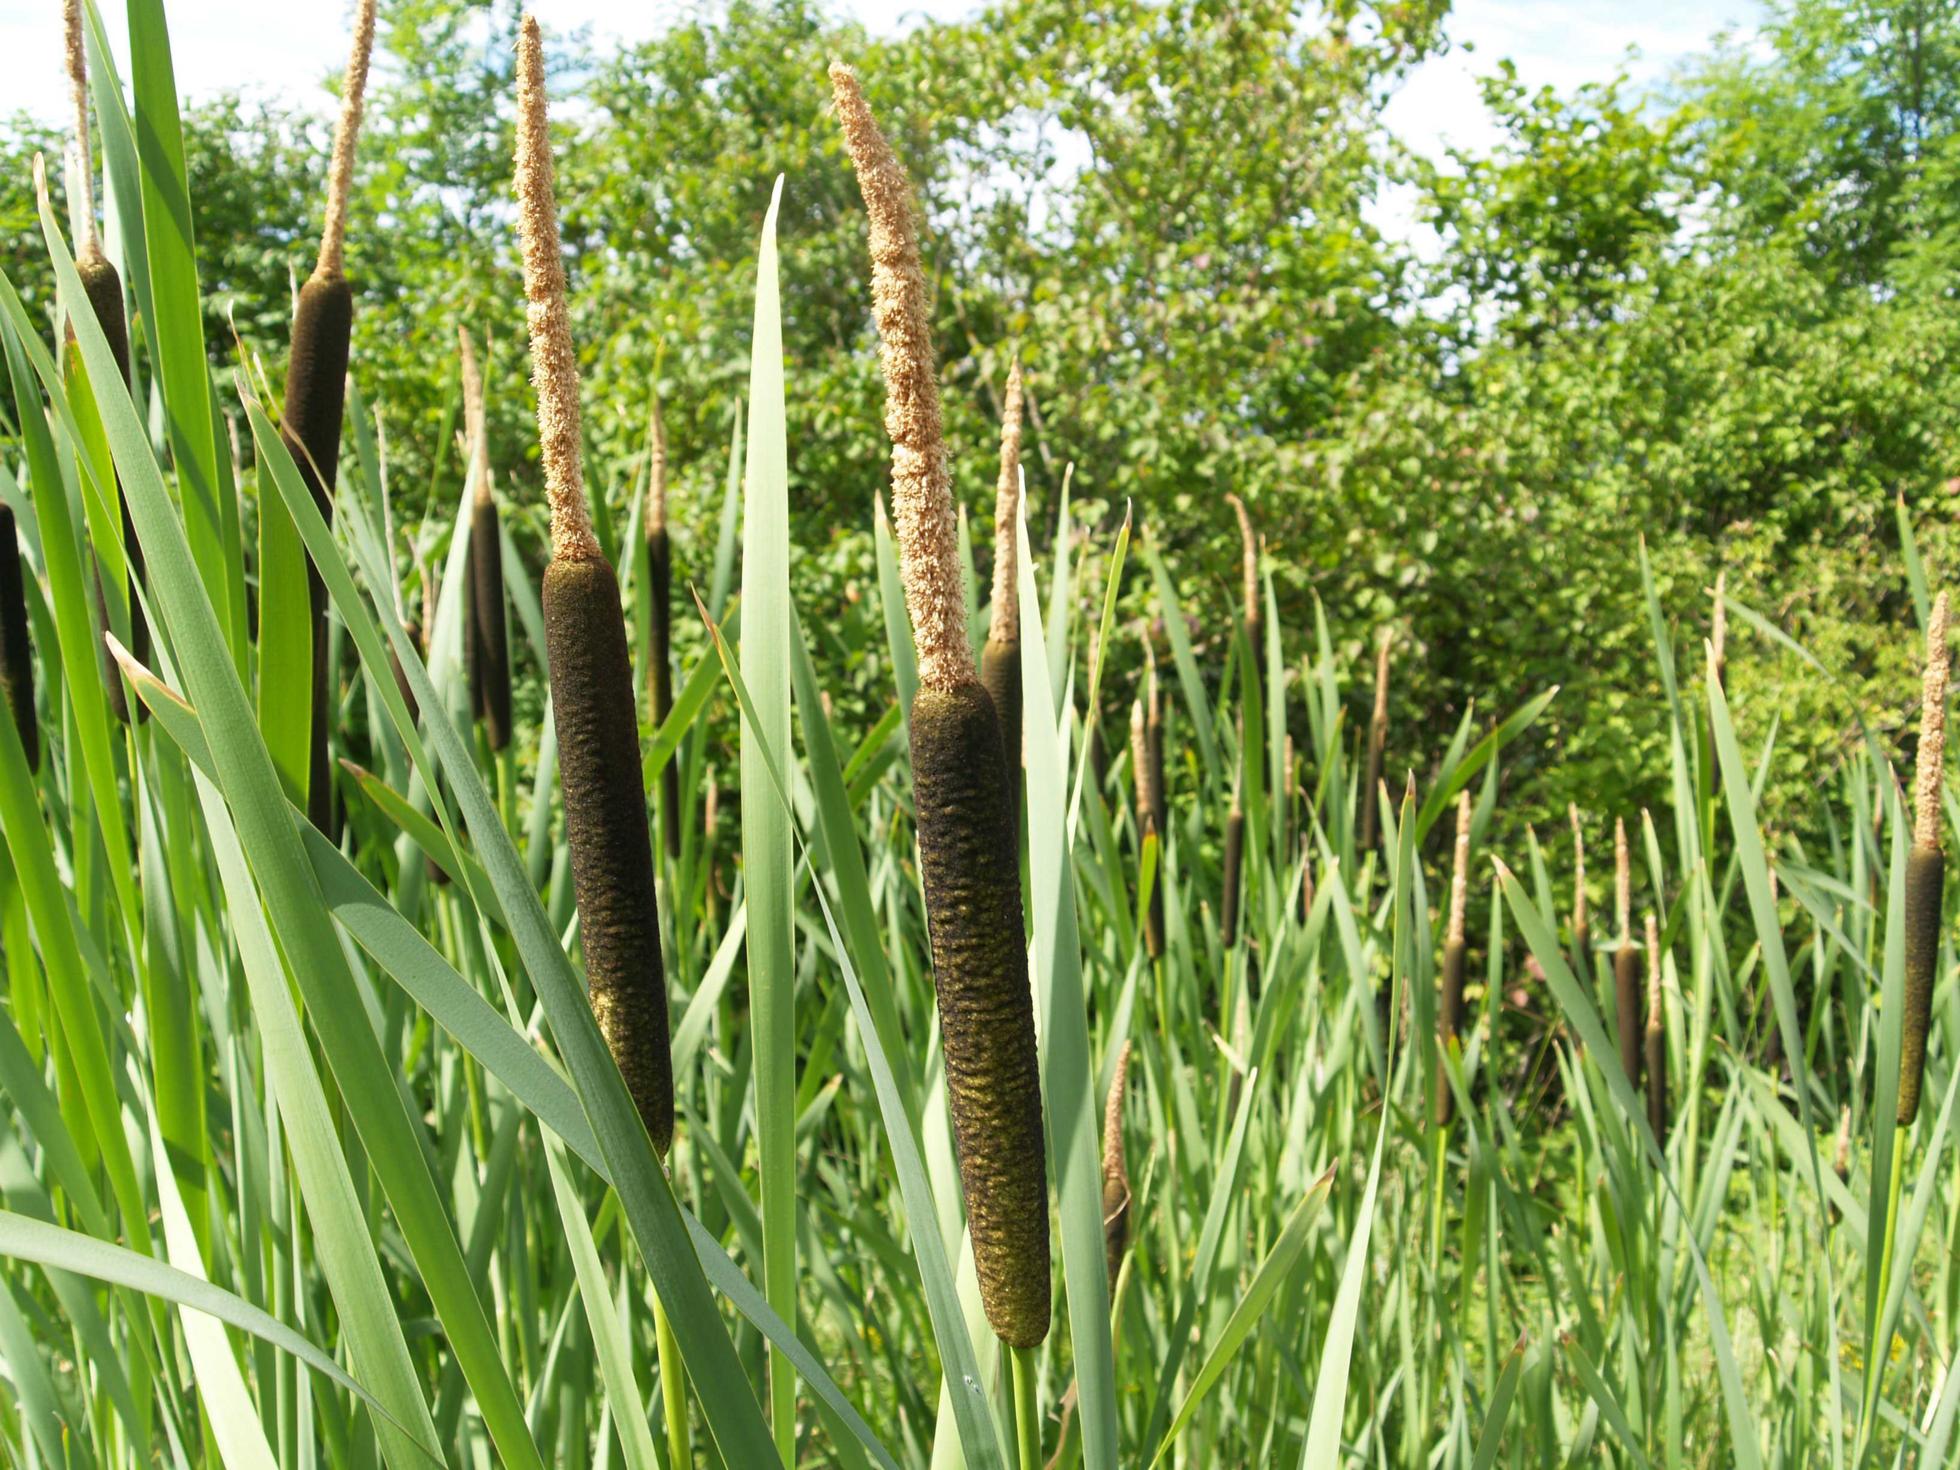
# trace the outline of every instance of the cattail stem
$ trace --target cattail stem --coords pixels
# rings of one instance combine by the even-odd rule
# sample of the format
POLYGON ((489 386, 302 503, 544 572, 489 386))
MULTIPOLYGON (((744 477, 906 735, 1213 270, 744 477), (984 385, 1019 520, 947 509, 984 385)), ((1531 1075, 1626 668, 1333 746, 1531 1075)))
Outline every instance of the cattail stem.
POLYGON ((994 703, 1001 725, 1010 792, 1010 809, 1018 818, 1022 747, 1022 693, 1017 568, 1017 545, 1020 496, 1023 387, 1019 360, 1010 367, 1000 434, 1000 466, 996 493, 994 565, 989 635, 982 653, 981 679, 994 703))
POLYGON ((535 18, 526 13, 519 28, 516 174, 529 331, 542 461, 550 507, 552 556, 544 576, 542 597, 549 679, 557 736, 560 779, 592 1010, 656 1149, 664 1155, 672 1140, 674 1113, 668 1010, 631 672, 617 580, 591 529, 583 486, 578 375, 568 315, 553 184, 540 31, 535 18))
POLYGON ((1574 842, 1572 922, 1574 941, 1582 957, 1586 956, 1590 938, 1588 918, 1584 836, 1583 824, 1576 803, 1569 803, 1568 812, 1574 842))
POLYGON ((33 666, 24 593, 24 579, 14 514, 10 508, 0 503, 0 693, 10 710, 30 771, 39 765, 39 743, 33 666))
POLYGON ((1360 795, 1360 830, 1359 851, 1364 855, 1374 848, 1378 827, 1377 792, 1381 782, 1388 726, 1388 699, 1392 630, 1384 628, 1379 639, 1365 776, 1360 795))
POLYGON ((1902 1015, 1902 1039, 1897 1124, 1908 1127, 1917 1118, 1921 1095, 1934 979, 1942 924, 1944 861, 1941 845, 1945 708, 1949 666, 1947 593, 1941 592, 1934 602, 1927 630, 1927 654, 1922 683, 1921 721, 1915 772, 1913 836, 1905 875, 1905 1002, 1902 1015))
MULTIPOLYGON (((672 619, 672 553, 668 527, 667 487, 668 457, 660 398, 657 391, 653 395, 649 426, 649 472, 644 534, 649 573, 648 600, 649 643, 648 656, 648 693, 651 722, 657 732, 672 711, 671 633, 672 619)), ((670 859, 679 859, 681 842, 680 809, 680 765, 676 754, 663 766, 661 816, 664 843, 670 859)))
POLYGON ((885 422, 892 445, 893 518, 920 679, 909 718, 919 855, 945 1060, 947 1091, 982 1303, 995 1333, 1014 1351, 1017 1403, 1033 1414, 1029 1351, 1046 1337, 1051 1309, 1045 1143, 1013 814, 1000 716, 976 675, 967 636, 957 533, 910 184, 863 98, 854 72, 837 61, 829 69, 834 101, 869 216, 873 303, 887 393, 885 422))

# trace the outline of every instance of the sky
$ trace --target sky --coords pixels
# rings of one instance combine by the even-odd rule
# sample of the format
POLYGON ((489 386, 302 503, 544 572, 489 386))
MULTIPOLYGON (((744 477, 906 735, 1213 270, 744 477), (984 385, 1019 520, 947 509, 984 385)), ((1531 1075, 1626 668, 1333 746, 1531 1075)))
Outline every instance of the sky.
MULTIPOLYGON (((1414 71, 1386 110, 1386 123, 1407 146, 1437 160, 1447 147, 1485 147, 1497 136, 1480 104, 1475 80, 1509 58, 1527 85, 1567 89, 1608 78, 1624 65, 1636 82, 1654 85, 1725 30, 1746 38, 1763 13, 1762 0, 1646 0, 1636 7, 1621 0, 1458 0, 1446 25, 1452 46, 1414 71)), ((350 6, 331 0, 173 0, 167 10, 179 86, 193 100, 230 87, 328 109, 323 80, 344 64, 350 6)), ((60 59, 59 0, 0 0, 0 54, 11 56, 8 103, 52 121, 64 117, 67 101, 60 59), (47 57, 46 67, 27 66, 30 57, 47 57)), ((681 0, 533 0, 547 33, 589 26, 595 42, 641 40, 694 6, 681 0)), ((878 33, 904 28, 927 18, 958 19, 978 8, 969 0, 843 0, 839 7, 878 33)), ((1392 236, 1413 233, 1408 198, 1390 194, 1371 211, 1376 224, 1392 236)), ((125 36, 123 0, 98 0, 110 36, 125 36)))

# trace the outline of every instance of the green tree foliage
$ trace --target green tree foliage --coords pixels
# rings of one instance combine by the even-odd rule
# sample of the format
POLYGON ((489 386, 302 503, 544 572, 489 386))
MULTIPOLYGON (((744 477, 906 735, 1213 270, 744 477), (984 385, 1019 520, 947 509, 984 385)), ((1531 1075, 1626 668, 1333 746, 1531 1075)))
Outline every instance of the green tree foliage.
MULTIPOLYGON (((596 467, 618 514, 637 485, 653 391, 666 405, 681 580, 705 576, 732 406, 746 370, 752 250, 774 175, 783 173, 784 312, 799 596, 864 617, 870 501, 886 474, 857 194, 827 113, 826 61, 852 58, 920 188, 957 487, 977 529, 990 524, 997 397, 1013 352, 1030 368, 1030 514, 1051 517, 1069 463, 1081 515, 1108 525, 1129 501, 1182 571, 1206 668, 1222 668, 1235 605, 1237 536, 1219 494, 1244 494, 1265 537, 1283 622, 1303 629, 1319 599, 1348 656, 1361 661, 1380 623, 1400 627, 1391 751, 1426 749, 1476 692, 1566 691, 1506 766, 1513 814, 1550 815, 1574 795, 1604 812, 1655 798, 1666 766, 1635 546, 1644 533, 1668 614, 1685 634, 1705 628, 1713 577, 1845 671, 1829 682, 1768 658, 1737 619, 1731 680, 1746 741, 1786 717, 1773 794, 1806 792, 1862 717, 1884 732, 1909 724, 1911 644, 1891 506, 1903 494, 1934 573, 1949 565, 1959 311, 1948 299, 1960 221, 1960 7, 1942 0, 1799 0, 1775 8, 1758 44, 1718 46, 1657 98, 1619 79, 1559 96, 1497 64, 1483 91, 1500 142, 1433 167, 1404 158, 1381 126, 1382 105, 1445 37, 1442 4, 1035 0, 875 42, 810 0, 728 0, 617 53, 555 39, 564 226, 596 467), (1410 180, 1443 248, 1425 255, 1378 234, 1367 210, 1391 182, 1410 180)), ((520 545, 536 545, 539 516, 509 194, 510 0, 392 0, 363 145, 349 263, 360 293, 354 354, 361 388, 381 409, 403 522, 447 518, 456 476, 433 477, 454 396, 454 328, 465 321, 488 346, 492 457, 520 545)), ((234 335, 276 373, 294 273, 307 270, 318 225, 325 118, 216 98, 186 114, 215 369, 235 363, 234 335)), ((23 118, 0 137, 0 256, 43 306, 24 164, 61 139, 23 118)), ((1140 579, 1129 611, 1152 612, 1140 579)))

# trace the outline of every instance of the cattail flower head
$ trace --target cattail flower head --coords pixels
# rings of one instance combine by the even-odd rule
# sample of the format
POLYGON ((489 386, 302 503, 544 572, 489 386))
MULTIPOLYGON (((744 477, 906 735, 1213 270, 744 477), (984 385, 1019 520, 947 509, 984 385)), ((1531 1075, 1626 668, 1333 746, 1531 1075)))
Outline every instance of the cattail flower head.
POLYGON ((491 498, 488 456, 484 383, 472 342, 467 330, 459 325, 458 340, 465 433, 465 450, 468 457, 467 475, 475 502, 489 502, 491 498))
POLYGON ((1712 659, 1718 682, 1722 680, 1725 671, 1727 622, 1726 603, 1726 570, 1718 570, 1714 588, 1710 640, 1713 652, 1712 659))
POLYGON ((1258 542, 1247 508, 1241 498, 1235 493, 1227 492, 1224 497, 1233 510, 1238 521, 1242 544, 1242 558, 1241 562, 1243 617, 1248 629, 1259 623, 1258 542))
POLYGON ((376 25, 376 0, 358 0, 355 13, 352 49, 344 82, 330 165, 326 213, 316 271, 333 277, 343 272, 343 254, 356 142, 363 114, 366 83, 376 25))
POLYGON ((566 298, 566 282, 558 227, 540 30, 535 17, 527 13, 520 23, 517 72, 516 180, 526 301, 541 454, 550 514, 553 557, 568 560, 589 560, 603 555, 590 521, 583 483, 578 369, 566 298))
POLYGON ((1661 958, 1657 920, 1651 912, 1645 915, 1645 944, 1647 959, 1647 1011, 1646 1024, 1649 1031, 1658 1031, 1664 1026, 1661 958))
POLYGON ((957 526, 930 331, 925 280, 920 260, 917 223, 909 180, 862 96, 855 71, 838 61, 829 68, 835 106, 855 168, 869 219, 873 306, 887 391, 885 423, 892 446, 892 511, 899 547, 901 576, 914 632, 921 684, 948 691, 977 681, 965 627, 957 526))
POLYGON ((1569 803, 1568 814, 1574 840, 1574 892, 1572 920, 1575 931, 1583 929, 1587 926, 1587 907, 1584 833, 1580 813, 1575 803, 1569 803))
POLYGON ((78 258, 91 258, 101 253, 94 210, 93 181, 89 136, 86 55, 82 28, 80 0, 64 0, 64 33, 66 66, 69 78, 76 133, 74 142, 78 166, 76 172, 80 193, 77 210, 79 231, 78 258))
POLYGON ((1131 1044, 1126 1040, 1119 1051, 1105 1105, 1102 1159, 1102 1201, 1108 1278, 1113 1286, 1120 1269, 1128 1238, 1127 1222, 1132 1197, 1122 1129, 1122 1116, 1130 1064, 1131 1044))
POLYGON ((1457 810, 1449 909, 1446 940, 1460 943, 1464 941, 1470 835, 1472 820, 1471 800, 1467 790, 1459 794, 1457 810))
POLYGON ((1023 399, 1022 371, 1018 357, 1010 367, 1000 428, 1000 467, 997 481, 995 517, 995 547, 989 640, 1002 644, 1019 644, 1019 621, 1017 574, 1017 520, 1020 500, 1023 399))
POLYGON ((1623 819, 1615 818, 1615 895, 1617 928, 1623 942, 1630 941, 1631 887, 1630 849, 1623 819))
POLYGON ((1920 733, 1916 760, 1914 844, 1929 849, 1940 847, 1941 797, 1945 735, 1945 705, 1950 662, 1948 643, 1948 597, 1942 591, 1934 601, 1927 629, 1927 654, 1923 676, 1920 733))

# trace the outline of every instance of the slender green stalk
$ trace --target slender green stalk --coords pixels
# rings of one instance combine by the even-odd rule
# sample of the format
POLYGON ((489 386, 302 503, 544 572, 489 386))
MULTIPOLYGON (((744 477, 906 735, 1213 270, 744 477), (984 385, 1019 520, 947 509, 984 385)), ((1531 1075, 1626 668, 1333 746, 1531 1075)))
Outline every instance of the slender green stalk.
POLYGON ((670 1465, 679 1469, 693 1465, 688 1417, 685 1369, 681 1359, 679 1347, 664 1307, 656 1293, 653 1298, 657 1353, 670 1465))
POLYGON ((1012 1384, 1013 1414, 1019 1470, 1041 1470, 1042 1429, 1037 1400, 1037 1373, 1034 1347, 1009 1346, 1009 1357, 1012 1384))

